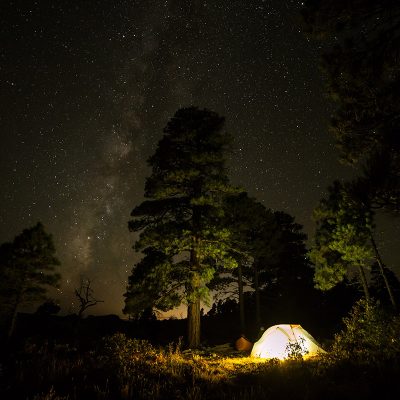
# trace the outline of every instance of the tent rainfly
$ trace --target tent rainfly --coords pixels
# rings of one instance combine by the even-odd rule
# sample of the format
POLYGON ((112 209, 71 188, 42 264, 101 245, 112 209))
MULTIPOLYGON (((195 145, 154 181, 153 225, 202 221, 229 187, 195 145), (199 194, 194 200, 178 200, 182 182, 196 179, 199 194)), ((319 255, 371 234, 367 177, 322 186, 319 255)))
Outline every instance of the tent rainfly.
POLYGON ((326 353, 326 351, 322 349, 316 340, 304 329, 300 325, 280 324, 271 327, 266 330, 258 341, 254 345, 251 352, 251 357, 264 358, 277 358, 283 360, 288 358, 294 354, 301 354, 305 358, 312 357, 322 353, 326 353))

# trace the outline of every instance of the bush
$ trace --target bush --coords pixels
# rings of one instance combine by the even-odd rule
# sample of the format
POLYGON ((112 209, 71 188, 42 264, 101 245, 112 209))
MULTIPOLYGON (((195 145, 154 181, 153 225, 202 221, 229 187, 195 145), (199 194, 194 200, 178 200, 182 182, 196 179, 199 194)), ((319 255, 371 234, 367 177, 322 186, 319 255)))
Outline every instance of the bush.
POLYGON ((102 342, 102 347, 100 351, 100 359, 109 369, 113 371, 115 375, 119 377, 120 381, 124 384, 132 378, 132 376, 141 376, 149 371, 147 371, 148 362, 155 361, 157 357, 157 353, 154 347, 147 340, 133 339, 128 338, 125 334, 119 333, 104 338, 102 342))
POLYGON ((363 298, 355 304, 350 312, 349 316, 343 319, 345 327, 339 334, 335 335, 335 339, 332 348, 331 355, 335 358, 346 360, 353 360, 362 364, 383 362, 396 359, 400 354, 400 320, 398 316, 386 314, 379 304, 373 301, 367 301, 363 298))

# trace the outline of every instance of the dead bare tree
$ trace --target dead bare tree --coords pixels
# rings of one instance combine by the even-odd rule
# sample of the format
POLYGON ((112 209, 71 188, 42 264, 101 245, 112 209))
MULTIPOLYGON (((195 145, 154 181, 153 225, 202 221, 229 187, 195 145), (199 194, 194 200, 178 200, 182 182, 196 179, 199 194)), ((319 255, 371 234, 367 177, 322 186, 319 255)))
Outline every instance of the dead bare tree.
POLYGON ((81 278, 80 283, 80 287, 75 290, 75 294, 80 304, 78 315, 81 318, 84 311, 90 307, 94 306, 105 301, 99 300, 95 298, 93 294, 94 292, 91 286, 91 280, 87 278, 81 278))

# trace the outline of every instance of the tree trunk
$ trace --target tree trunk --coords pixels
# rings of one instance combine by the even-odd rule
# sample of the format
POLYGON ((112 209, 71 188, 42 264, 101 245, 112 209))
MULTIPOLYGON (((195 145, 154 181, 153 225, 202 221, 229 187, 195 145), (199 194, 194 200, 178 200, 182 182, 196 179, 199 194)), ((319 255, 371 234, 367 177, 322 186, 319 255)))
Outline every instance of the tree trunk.
POLYGON ((366 301, 370 301, 370 297, 369 292, 367 280, 365 274, 364 269, 362 265, 358 265, 359 268, 360 278, 363 288, 366 301))
POLYGON ((237 268, 238 274, 238 282, 239 302, 240 326, 241 334, 245 334, 245 315, 244 304, 243 285, 242 268, 240 264, 239 264, 237 268))
MULTIPOLYGON (((190 286, 188 292, 188 310, 187 314, 188 332, 188 346, 191 348, 195 348, 199 347, 200 343, 200 330, 201 320, 200 303, 200 299, 198 291, 201 283, 201 279, 197 271, 199 270, 199 263, 196 251, 196 249, 192 249, 190 253, 190 262, 192 271, 191 273, 190 286)), ((194 244, 198 240, 194 237, 194 244)))
POLYGON ((10 339, 12 337, 15 327, 17 316, 17 314, 18 306, 16 306, 13 311, 12 318, 11 317, 10 325, 8 331, 8 338, 10 339))
POLYGON ((187 315, 188 321, 188 344, 189 348, 195 348, 199 347, 200 343, 200 298, 197 297, 196 299, 188 304, 188 311, 187 315))
POLYGON ((257 330, 259 330, 261 326, 261 319, 260 300, 259 281, 259 277, 257 265, 253 265, 254 269, 254 278, 255 298, 255 306, 256 320, 256 324, 257 330))
POLYGON ((22 294, 20 293, 19 292, 15 301, 14 307, 13 307, 11 319, 8 331, 8 338, 9 340, 12 336, 14 332, 15 327, 18 313, 18 309, 21 299, 22 294))
POLYGON ((375 254, 375 258, 379 266, 381 274, 383 279, 391 302, 393 307, 396 311, 397 305, 394 297, 389 283, 385 273, 384 270, 384 265, 372 234, 371 235, 371 242, 374 249, 375 254))

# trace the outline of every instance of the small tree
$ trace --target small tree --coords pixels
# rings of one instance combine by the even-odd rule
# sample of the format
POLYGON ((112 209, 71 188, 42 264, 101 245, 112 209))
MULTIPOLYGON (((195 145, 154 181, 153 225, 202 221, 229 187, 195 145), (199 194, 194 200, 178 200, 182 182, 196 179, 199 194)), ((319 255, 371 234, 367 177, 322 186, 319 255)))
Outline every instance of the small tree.
POLYGON ((60 279, 60 274, 55 272, 55 266, 60 264, 59 260, 55 257, 55 248, 53 243, 52 236, 46 233, 43 225, 39 222, 34 227, 26 229, 19 235, 17 235, 12 243, 5 243, 0 246, 0 269, 1 280, 0 289, 3 305, 8 307, 9 321, 8 336, 11 337, 13 333, 19 307, 24 304, 31 304, 37 301, 45 299, 45 295, 49 286, 57 287, 60 279))
POLYGON ((60 312, 61 308, 54 299, 48 299, 38 307, 36 311, 36 314, 41 315, 52 315, 56 314, 60 312))
POLYGON ((85 310, 98 304, 104 302, 103 300, 99 300, 94 297, 94 292, 91 286, 91 280, 87 278, 82 278, 81 276, 80 284, 79 288, 75 289, 75 295, 79 301, 79 305, 78 316, 81 318, 85 310))

